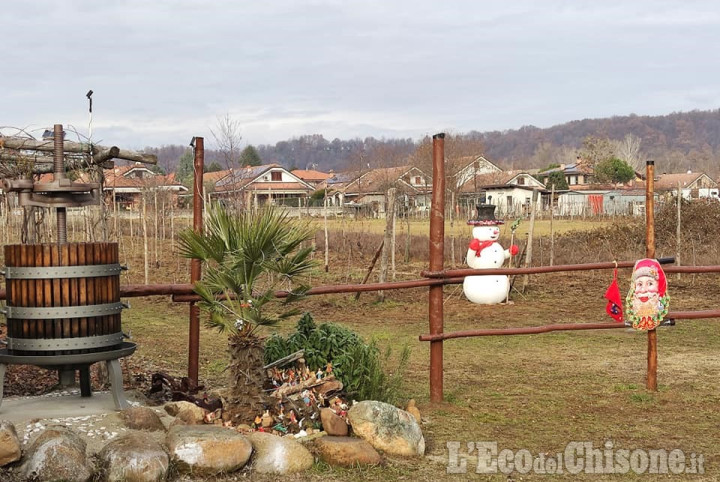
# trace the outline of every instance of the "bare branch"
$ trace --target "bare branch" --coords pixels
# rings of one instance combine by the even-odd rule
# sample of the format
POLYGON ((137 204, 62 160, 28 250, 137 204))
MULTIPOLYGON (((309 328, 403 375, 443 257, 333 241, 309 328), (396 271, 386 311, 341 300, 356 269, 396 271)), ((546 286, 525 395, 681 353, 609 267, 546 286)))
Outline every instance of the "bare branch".
POLYGON ((211 133, 224 160, 226 169, 234 168, 240 158, 240 144, 242 137, 240 134, 240 122, 232 118, 228 112, 223 116, 217 118, 217 123, 215 129, 211 129, 211 133))
MULTIPOLYGON (((108 151, 114 152, 113 148, 118 150, 115 158, 139 162, 147 164, 157 164, 157 157, 153 154, 138 153, 134 151, 119 149, 114 146, 109 148, 90 144, 71 142, 73 141, 64 141, 64 151, 68 153, 83 154, 90 154, 94 155, 99 154, 106 156, 108 151)), ((39 141, 32 139, 17 137, 0 137, 0 148, 4 148, 25 151, 53 152, 54 148, 52 139, 39 141)))

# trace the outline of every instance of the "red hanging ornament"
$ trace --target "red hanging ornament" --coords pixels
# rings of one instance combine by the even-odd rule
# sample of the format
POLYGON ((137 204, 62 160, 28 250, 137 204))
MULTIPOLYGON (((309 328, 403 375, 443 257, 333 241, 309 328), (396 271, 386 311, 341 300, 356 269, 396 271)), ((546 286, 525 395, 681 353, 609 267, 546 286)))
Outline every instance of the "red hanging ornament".
POLYGON ((623 322, 623 315, 622 300, 618 284, 617 267, 614 271, 613 280, 604 295, 608 302, 606 306, 606 310, 607 314, 620 323, 623 322))

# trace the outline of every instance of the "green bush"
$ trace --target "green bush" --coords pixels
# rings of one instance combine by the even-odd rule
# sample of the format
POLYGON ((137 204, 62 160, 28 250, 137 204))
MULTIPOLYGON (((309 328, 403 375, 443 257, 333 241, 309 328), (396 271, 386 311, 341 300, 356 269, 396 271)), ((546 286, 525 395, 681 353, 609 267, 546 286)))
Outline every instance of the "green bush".
POLYGON ((356 333, 342 326, 331 323, 316 325, 310 314, 306 312, 298 322, 296 331, 285 338, 276 334, 267 339, 265 347, 265 362, 269 363, 303 349, 307 366, 314 371, 325 366, 331 362, 335 376, 343 382, 344 389, 350 397, 360 400, 371 399, 394 404, 401 400, 400 391, 405 370, 407 366, 410 351, 408 347, 403 347, 396 370, 390 370, 388 366, 392 353, 389 347, 382 356, 375 340, 367 343, 356 333))

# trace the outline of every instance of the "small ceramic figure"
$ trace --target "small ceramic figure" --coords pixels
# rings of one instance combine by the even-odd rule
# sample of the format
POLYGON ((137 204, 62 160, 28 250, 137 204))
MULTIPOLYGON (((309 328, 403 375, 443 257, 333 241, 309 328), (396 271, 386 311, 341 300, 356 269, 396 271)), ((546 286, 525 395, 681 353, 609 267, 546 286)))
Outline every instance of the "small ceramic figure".
POLYGON ((319 368, 316 373, 316 379, 319 380, 323 378, 323 373, 322 368, 319 368))
POLYGON ((306 389, 302 391, 301 396, 306 406, 310 406, 314 398, 312 394, 309 390, 306 389))
POLYGON ((272 416, 270 414, 269 410, 265 410, 265 411, 261 419, 261 424, 263 428, 270 428, 273 424, 274 421, 272 416))

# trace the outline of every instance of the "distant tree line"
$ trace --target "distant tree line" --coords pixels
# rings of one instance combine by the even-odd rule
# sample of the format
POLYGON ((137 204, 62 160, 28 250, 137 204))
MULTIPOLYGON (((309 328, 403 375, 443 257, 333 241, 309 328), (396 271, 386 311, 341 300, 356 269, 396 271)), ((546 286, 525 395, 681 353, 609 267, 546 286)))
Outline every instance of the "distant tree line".
MULTIPOLYGON (((501 167, 519 169, 542 168, 554 163, 573 163, 579 155, 595 164, 612 159, 619 159, 636 170, 642 171, 646 159, 654 159, 657 172, 681 172, 688 169, 705 172, 715 179, 720 175, 720 110, 668 114, 664 116, 616 116, 611 118, 578 120, 544 129, 528 125, 516 130, 449 134, 445 141, 448 157, 481 155, 501 167)), ((215 150, 205 148, 205 163, 212 168, 276 163, 290 169, 313 169, 339 172, 400 165, 411 163, 425 170, 429 168, 431 159, 431 139, 376 139, 372 137, 343 140, 339 139, 327 140, 320 134, 298 136, 272 145, 247 145, 241 151, 237 146, 238 136, 232 147, 215 150)), ((149 147, 144 150, 158 156, 158 167, 165 172, 175 172, 187 147, 175 145, 165 145, 158 148, 149 147)), ((616 177, 624 175, 616 171, 622 167, 607 165, 606 169, 616 177)), ((229 118, 224 118, 224 126, 236 127, 229 118)))

